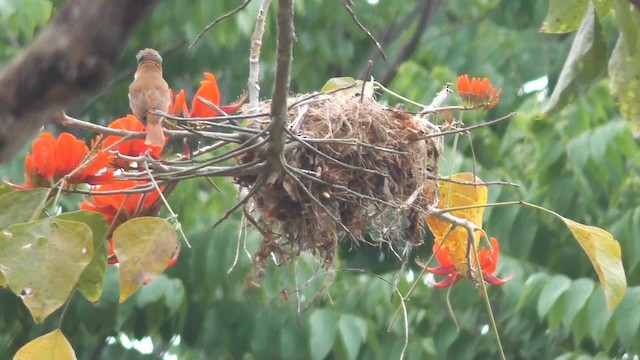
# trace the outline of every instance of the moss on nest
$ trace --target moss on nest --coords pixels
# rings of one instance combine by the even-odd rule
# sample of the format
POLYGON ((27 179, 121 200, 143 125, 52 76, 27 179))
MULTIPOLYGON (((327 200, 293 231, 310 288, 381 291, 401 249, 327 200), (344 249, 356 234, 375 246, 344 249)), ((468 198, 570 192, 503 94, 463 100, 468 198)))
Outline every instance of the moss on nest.
MULTIPOLYGON (((422 243, 424 236, 424 221, 428 208, 436 202, 436 186, 438 150, 432 138, 423 138, 428 129, 422 129, 411 113, 389 108, 372 99, 336 94, 304 95, 290 99, 289 124, 292 134, 288 134, 284 157, 290 173, 282 169, 253 195, 252 205, 246 209, 251 221, 263 235, 261 247, 254 257, 255 266, 260 275, 272 253, 282 262, 294 259, 305 249, 324 258, 325 267, 332 264, 339 241, 350 239, 356 243, 366 241, 375 243, 404 241, 414 244, 422 243)), ((259 159, 262 155, 257 151, 247 153, 235 160, 242 164, 259 159)), ((236 177, 237 184, 247 188, 254 186, 257 176, 236 177)), ((268 118, 258 118, 263 129, 268 125, 268 118)), ((266 102, 261 105, 267 112, 270 104, 266 102)))

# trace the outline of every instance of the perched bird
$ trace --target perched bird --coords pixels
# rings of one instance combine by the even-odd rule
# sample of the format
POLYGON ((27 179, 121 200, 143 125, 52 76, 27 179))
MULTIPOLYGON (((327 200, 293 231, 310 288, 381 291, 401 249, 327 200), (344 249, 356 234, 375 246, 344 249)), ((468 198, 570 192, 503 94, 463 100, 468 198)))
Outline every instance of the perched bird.
POLYGON ((138 64, 134 79, 129 88, 129 101, 132 112, 147 125, 147 136, 145 142, 147 145, 164 146, 164 136, 161 123, 164 118, 153 114, 152 111, 158 111, 167 112, 171 103, 168 83, 163 79, 162 72, 162 58, 156 50, 148 48, 138 52, 136 57, 138 64))

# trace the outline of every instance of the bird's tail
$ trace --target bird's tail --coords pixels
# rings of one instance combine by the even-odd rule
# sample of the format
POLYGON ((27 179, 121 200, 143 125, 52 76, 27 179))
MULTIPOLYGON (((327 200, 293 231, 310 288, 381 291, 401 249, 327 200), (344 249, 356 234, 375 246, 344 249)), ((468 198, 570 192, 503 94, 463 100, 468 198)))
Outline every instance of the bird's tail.
POLYGON ((158 118, 155 114, 149 113, 147 116, 147 134, 145 144, 149 145, 158 146, 164 146, 164 134, 162 128, 161 122, 163 119, 162 117, 158 118))

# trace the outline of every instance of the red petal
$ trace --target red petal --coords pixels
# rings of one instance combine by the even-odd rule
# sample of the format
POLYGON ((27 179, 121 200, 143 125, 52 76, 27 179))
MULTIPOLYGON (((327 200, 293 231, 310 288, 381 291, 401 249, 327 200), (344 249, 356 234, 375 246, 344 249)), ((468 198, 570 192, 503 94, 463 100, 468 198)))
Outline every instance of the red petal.
POLYGON ((431 273, 437 275, 450 275, 456 273, 456 269, 454 265, 445 265, 447 266, 431 267, 427 267, 426 270, 431 273))
POLYGON ((201 81, 201 85, 194 96, 190 117, 213 117, 221 115, 216 111, 205 104, 198 98, 201 97, 218 106, 220 102, 220 94, 215 77, 212 73, 206 72, 204 74, 208 80, 201 81))
POLYGON ((445 279, 439 282, 431 284, 435 287, 438 288, 444 288, 453 286, 453 285, 461 279, 461 277, 454 274, 450 275, 445 279))
POLYGON ((499 286, 504 284, 512 278, 510 277, 509 277, 505 279, 501 279, 492 274, 483 272, 483 278, 486 282, 490 284, 499 286))

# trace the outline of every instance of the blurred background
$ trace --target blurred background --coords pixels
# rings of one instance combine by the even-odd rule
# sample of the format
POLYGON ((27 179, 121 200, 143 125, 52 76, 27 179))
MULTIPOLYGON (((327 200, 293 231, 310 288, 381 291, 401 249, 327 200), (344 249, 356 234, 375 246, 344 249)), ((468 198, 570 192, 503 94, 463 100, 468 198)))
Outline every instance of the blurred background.
MULTIPOLYGON (((505 353, 509 359, 637 359, 640 352, 640 272, 640 147, 610 94, 606 63, 598 64, 581 90, 546 117, 542 117, 576 34, 544 34, 539 31, 547 13, 548 1, 509 0, 431 1, 356 0, 353 8, 359 19, 384 46, 386 62, 369 39, 355 24, 339 1, 301 0, 295 2, 296 30, 291 89, 293 93, 317 92, 329 78, 341 76, 363 77, 369 60, 373 60, 372 77, 397 93, 426 105, 447 82, 454 83, 459 74, 490 78, 494 87, 504 89, 500 104, 489 112, 463 115, 468 126, 517 111, 515 119, 462 136, 453 149, 453 137, 447 139, 440 174, 475 170, 480 178, 518 183, 519 187, 491 186, 489 202, 522 200, 541 205, 571 219, 608 230, 620 243, 630 288, 619 308, 608 313, 597 277, 582 249, 559 219, 528 208, 515 206, 486 209, 485 231, 501 240, 500 276, 514 275, 505 286, 488 290, 505 353)), ((118 304, 117 273, 108 271, 102 299, 96 305, 75 294, 61 326, 80 359, 398 359, 405 342, 405 323, 391 285, 402 265, 388 249, 345 243, 337 255, 335 272, 328 275, 317 258, 305 253, 296 263, 269 266, 261 288, 249 287, 247 280, 253 276, 249 255, 257 249, 258 235, 244 224, 239 213, 214 230, 210 227, 236 200, 237 189, 230 179, 215 179, 219 192, 203 179, 182 182, 169 200, 193 247, 184 248, 176 265, 124 303, 118 304), (329 286, 324 296, 314 295, 329 286)), ((163 0, 129 42, 107 89, 78 101, 67 113, 102 125, 129 113, 127 94, 139 48, 153 47, 163 53, 165 77, 173 89, 186 89, 189 100, 206 70, 217 75, 223 103, 231 103, 247 89, 249 46, 260 1, 254 0, 247 8, 212 28, 191 48, 187 47, 209 22, 240 5, 241 1, 217 0, 163 0)), ((400 279, 399 288, 404 294, 415 281, 421 281, 407 305, 408 345, 406 359, 498 359, 498 349, 481 293, 467 280, 448 291, 427 286, 418 276, 420 270, 412 260, 400 279), (459 325, 458 330, 447 307, 448 300, 459 325)), ((27 46, 64 0, 4 0, 0 2, 0 68, 27 46)), ((10 358, 21 345, 57 326, 56 315, 36 326, 19 299, 7 290, 0 290, 0 359, 10 358)), ((270 99, 275 56, 275 0, 268 15, 261 57, 261 98, 270 99)), ((600 19, 604 44, 600 55, 606 60, 613 49, 619 32, 613 13, 600 19)), ((25 149, 11 162, 0 166, 0 176, 21 184, 25 149)), ((431 254, 431 238, 413 254, 425 259, 431 254)), ((48 130, 86 135, 51 123, 48 130)), ((397 100, 381 94, 379 100, 395 106, 397 100)), ((64 205, 73 210, 79 198, 70 197, 64 205)))

